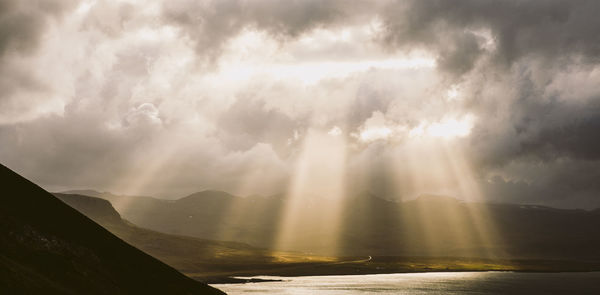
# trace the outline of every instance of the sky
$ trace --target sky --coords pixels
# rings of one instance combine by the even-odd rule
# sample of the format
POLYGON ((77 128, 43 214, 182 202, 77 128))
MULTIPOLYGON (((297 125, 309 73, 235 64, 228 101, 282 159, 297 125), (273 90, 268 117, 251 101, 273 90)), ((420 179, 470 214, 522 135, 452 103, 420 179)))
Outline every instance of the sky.
POLYGON ((287 193, 305 195, 349 195, 367 191, 389 200, 408 200, 424 194, 446 195, 467 200, 547 205, 564 208, 600 208, 600 33, 600 1, 382 0, 367 1, 265 0, 84 1, 0 0, 0 162, 49 190, 85 189, 174 198, 205 189, 223 190, 245 196, 287 193))

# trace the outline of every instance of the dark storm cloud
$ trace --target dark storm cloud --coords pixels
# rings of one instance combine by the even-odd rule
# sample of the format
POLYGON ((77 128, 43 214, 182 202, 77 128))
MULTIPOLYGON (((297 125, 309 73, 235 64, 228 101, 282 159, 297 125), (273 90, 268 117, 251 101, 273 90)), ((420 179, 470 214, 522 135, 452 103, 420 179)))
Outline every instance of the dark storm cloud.
POLYGON ((495 165, 502 165, 515 159, 526 157, 546 161, 550 161, 559 157, 594 160, 600 159, 600 140, 597 135, 600 125, 600 91, 589 97, 575 99, 566 97, 571 90, 567 89, 560 93, 548 93, 546 83, 538 86, 527 77, 519 77, 520 83, 504 86, 516 88, 517 94, 512 98, 508 91, 501 104, 506 104, 505 114, 492 114, 492 110, 484 108, 479 112, 490 113, 490 117, 475 128, 472 141, 479 153, 478 157, 484 163, 495 165), (499 115, 502 124, 490 118, 499 115))
POLYGON ((600 26, 600 19, 594 16, 600 7, 600 2, 591 0, 557 1, 528 1, 456 0, 442 1, 438 0, 412 1, 397 1, 384 12, 384 23, 386 27, 385 40, 390 44, 404 47, 417 45, 431 49, 439 54, 443 66, 447 65, 452 70, 463 72, 465 65, 471 65, 483 53, 484 39, 476 34, 489 32, 495 44, 494 49, 490 51, 497 63, 509 66, 523 57, 538 56, 546 58, 550 61, 558 57, 569 57, 579 55, 589 59, 593 62, 597 62, 600 54, 600 37, 597 33, 600 26), (459 59, 463 62, 447 64, 444 60, 459 59))
POLYGON ((298 119, 293 119, 275 108, 268 108, 263 100, 244 95, 240 97, 225 111, 220 116, 218 120, 220 136, 226 144, 233 150, 246 150, 250 148, 258 142, 271 144, 276 150, 281 151, 287 146, 288 139, 293 138, 295 131, 300 128, 305 128, 306 120, 298 119))
POLYGON ((265 31, 279 39, 289 39, 294 38, 309 30, 338 23, 347 24, 358 18, 367 16, 367 11, 372 11, 380 1, 369 3, 365 1, 356 1, 351 3, 341 0, 324 1, 314 0, 294 0, 290 1, 282 0, 264 0, 254 1, 220 0, 198 1, 181 0, 166 2, 163 7, 163 16, 167 21, 180 27, 185 35, 189 37, 195 44, 196 49, 201 56, 213 61, 220 55, 220 49, 227 40, 239 33, 244 29, 255 29, 265 31))
POLYGON ((40 36, 44 31, 45 26, 49 18, 60 17, 63 11, 71 7, 74 1, 30 1, 26 2, 15 0, 4 0, 0 2, 0 57, 9 52, 21 54, 26 54, 36 49, 40 36))
POLYGON ((597 136, 600 126, 600 98, 593 98, 589 103, 583 106, 571 106, 565 103, 555 102, 541 105, 525 106, 530 108, 525 113, 516 123, 514 127, 518 134, 527 134, 521 143, 524 154, 538 154, 542 156, 559 157, 565 157, 594 160, 600 159, 600 140, 597 136))
POLYGON ((54 21, 59 21, 64 12, 73 7, 74 1, 18 1, 2 0, 0 4, 0 115, 5 115, 13 111, 19 111, 18 103, 12 95, 21 91, 37 93, 43 93, 47 87, 44 82, 33 74, 30 69, 14 63, 12 60, 26 58, 35 53, 49 22, 54 21))
POLYGON ((593 180, 600 170, 600 136, 600 91, 593 85, 600 82, 596 74, 600 56, 600 19, 595 15, 600 9, 600 2, 584 0, 577 1, 496 1, 476 0, 470 1, 416 0, 412 1, 394 1, 382 14, 384 29, 382 39, 387 46, 404 50, 424 49, 436 54, 439 68, 445 71, 450 81, 470 81, 465 88, 465 106, 480 118, 470 137, 470 153, 483 177, 497 173, 513 178, 506 181, 496 177, 492 182, 481 181, 489 198, 514 202, 549 203, 560 206, 597 207, 600 190, 593 180), (519 174, 512 170, 514 166, 524 167, 519 174))
MULTIPOLYGON (((385 12, 386 40, 389 44, 399 46, 422 46, 438 53, 442 65, 459 74, 466 72, 465 66, 473 66, 472 62, 482 54, 490 55, 494 64, 501 64, 507 68, 517 62, 523 62, 519 66, 528 70, 549 71, 543 83, 549 83, 570 64, 586 66, 600 62, 600 18, 593 16, 600 8, 600 2, 596 1, 427 1, 398 1, 385 12), (488 31, 494 44, 493 48, 484 49, 481 43, 485 41, 473 33, 479 31, 484 32, 488 31), (543 58, 542 63, 549 63, 544 67, 527 69, 529 60, 543 58)), ((589 97, 584 104, 574 105, 559 99, 567 93, 544 93, 545 86, 524 75, 518 78, 524 80, 513 86, 519 88, 518 96, 505 98, 512 106, 515 129, 519 133, 528 132, 527 128, 536 127, 553 129, 558 132, 555 141, 564 139, 564 143, 551 143, 558 148, 570 146, 569 142, 575 142, 589 137, 588 130, 593 130, 598 116, 598 96, 589 97)), ((486 64, 480 69, 480 74, 498 74, 486 64)), ((541 131, 541 137, 551 140, 548 131, 541 131)), ((520 71, 502 73, 507 75, 520 74, 520 71)), ((575 146, 589 146, 589 144, 571 144, 575 146)), ((579 153, 590 155, 590 151, 579 153)))
POLYGON ((390 103, 393 99, 396 93, 390 93, 381 90, 368 83, 362 83, 358 88, 355 97, 351 99, 351 103, 348 110, 348 114, 345 119, 347 126, 350 130, 355 130, 366 120, 371 117, 374 112, 386 111, 390 103))
POLYGON ((514 179, 507 179, 497 176, 480 183, 487 199, 497 202, 535 204, 542 204, 566 208, 600 208, 600 199, 598 195, 600 186, 597 180, 600 175, 600 162, 584 160, 571 160, 563 158, 559 161, 541 163, 537 161, 536 165, 528 165, 520 162, 520 167, 512 167, 508 169, 514 179))
POLYGON ((480 159, 487 172, 494 171, 516 180, 514 181, 504 181, 498 178, 490 183, 482 182, 487 191, 487 196, 492 199, 513 202, 517 201, 567 207, 600 207, 598 177, 600 170, 600 141, 597 135, 600 128, 600 111, 598 98, 593 98, 584 105, 571 105, 565 102, 538 102, 539 98, 530 98, 528 102, 519 99, 511 109, 514 110, 510 121, 505 122, 505 126, 485 126, 483 130, 476 131, 472 139, 476 146, 485 145, 494 149, 488 151, 475 148, 475 159, 480 159), (521 167, 520 171, 513 171, 514 166, 521 167), (479 136, 486 131, 488 136, 479 136))
POLYGON ((128 153, 118 152, 130 149, 130 145, 125 143, 126 137, 110 132, 97 123, 98 117, 94 118, 88 113, 85 118, 78 116, 70 116, 66 118, 55 116, 49 116, 32 122, 16 124, 9 126, 0 126, 0 140, 3 144, 0 154, 4 164, 28 176, 41 183, 76 185, 77 181, 85 182, 92 186, 106 183, 106 180, 119 173, 123 169, 122 165, 115 165, 115 163, 126 163, 128 153))

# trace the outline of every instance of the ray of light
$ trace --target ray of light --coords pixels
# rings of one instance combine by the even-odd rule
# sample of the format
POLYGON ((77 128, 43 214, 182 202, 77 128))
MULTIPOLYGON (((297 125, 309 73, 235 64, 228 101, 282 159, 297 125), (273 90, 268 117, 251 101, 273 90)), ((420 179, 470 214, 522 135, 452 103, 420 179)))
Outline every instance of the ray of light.
MULTIPOLYGON (((129 195, 137 195, 143 188, 157 179, 160 175, 165 173, 164 168, 176 155, 176 145, 161 145, 160 152, 156 154, 162 155, 159 157, 154 157, 153 159, 145 158, 145 161, 136 161, 137 165, 130 167, 129 172, 126 174, 115 177, 115 187, 121 188, 122 191, 129 195)), ((117 199, 112 203, 116 210, 123 215, 127 215, 135 201, 135 197, 126 197, 117 199)))
POLYGON ((313 129, 307 132, 302 151, 298 158, 294 174, 286 198, 279 230, 275 245, 276 249, 302 249, 311 248, 315 242, 319 244, 314 251, 333 253, 337 247, 337 237, 340 225, 339 221, 345 193, 345 177, 346 149, 345 139, 341 136, 333 136, 324 131, 313 129))
MULTIPOLYGON (((435 238, 431 223, 429 222, 427 214, 421 207, 417 207, 417 212, 407 212, 401 211, 400 221, 402 227, 403 237, 406 248, 410 249, 421 248, 422 253, 411 253, 409 254, 426 255, 436 251, 434 242, 435 238)), ((431 158, 424 158, 420 156, 421 152, 411 145, 407 145, 401 152, 402 156, 398 158, 400 161, 396 163, 396 169, 401 171, 400 174, 406 176, 396 185, 396 190, 406 195, 411 196, 416 192, 423 191, 427 186, 426 175, 420 172, 423 166, 430 166, 422 161, 431 158)))
MULTIPOLYGON (((473 172, 466 159, 463 152, 459 149, 445 145, 444 149, 454 176, 459 185, 460 195, 468 201, 479 203, 483 201, 483 197, 480 189, 477 183, 473 172)), ((503 256, 502 250, 495 247, 502 244, 501 237, 489 211, 485 205, 479 206, 475 206, 471 205, 468 211, 471 222, 475 228, 485 256, 492 257, 503 256)))
MULTIPOLYGON (((273 244, 278 224, 269 223, 277 219, 281 211, 276 202, 269 202, 278 196, 238 196, 230 202, 224 210, 223 216, 227 216, 221 221, 219 230, 216 239, 227 241, 239 239, 241 238, 246 241, 250 241, 253 245, 270 247, 273 244)), ((242 177, 239 183, 231 185, 234 191, 249 191, 253 184, 262 178, 263 170, 258 168, 251 171, 242 177)))
MULTIPOLYGON (((474 207, 466 204, 450 201, 446 198, 434 198, 426 202, 419 199, 415 202, 411 202, 409 209, 402 211, 401 221, 404 227, 403 231, 409 247, 420 246, 423 255, 474 255, 492 257, 499 255, 491 249, 500 242, 500 237, 485 207, 481 206, 474 207)), ((429 138, 406 143, 403 148, 398 150, 399 156, 396 163, 396 176, 398 180, 396 190, 400 194, 408 197, 431 193, 435 194, 452 195, 471 202, 480 200, 481 196, 474 174, 461 150, 451 142, 433 138, 429 138)))

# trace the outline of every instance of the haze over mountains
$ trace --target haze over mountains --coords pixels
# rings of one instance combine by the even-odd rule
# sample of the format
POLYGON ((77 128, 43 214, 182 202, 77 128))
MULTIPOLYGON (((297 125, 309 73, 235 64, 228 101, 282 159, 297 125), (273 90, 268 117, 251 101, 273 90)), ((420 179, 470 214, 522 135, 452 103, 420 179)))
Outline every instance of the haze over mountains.
POLYGON ((396 203, 368 194, 360 194, 349 197, 339 212, 339 234, 332 240, 323 221, 332 220, 328 201, 317 197, 302 198, 306 202, 296 203, 297 215, 302 221, 287 228, 292 237, 283 244, 279 242, 282 226, 281 213, 290 200, 282 196, 241 198, 221 191, 204 191, 176 200, 164 200, 147 197, 120 196, 92 191, 78 191, 90 195, 55 193, 61 201, 3 166, 0 170, 0 179, 6 184, 1 215, 0 261, 3 270, 0 289, 19 292, 80 294, 162 293, 177 294, 221 294, 216 290, 186 277, 146 254, 151 255, 192 277, 199 279, 215 278, 216 282, 234 274, 334 274, 448 270, 595 270, 600 260, 600 210, 568 210, 545 207, 502 204, 465 203, 449 197, 424 196, 412 201, 396 203), (336 254, 336 258, 316 255, 336 254), (301 252, 283 252, 279 250, 295 250, 301 252), (143 250, 145 254, 124 242, 143 250))
MULTIPOLYGON (((4 166, 0 165, 0 175, 2 203, 0 207, 0 293, 5 294, 225 294, 218 290, 184 276, 172 268, 124 242, 82 214, 73 209, 36 185, 21 177, 4 166)), ((101 217, 110 223, 118 223, 120 219, 115 214, 101 217)), ((93 200, 85 200, 100 206, 111 205, 93 200)))
POLYGON ((399 203, 390 201, 368 194, 361 194, 349 197, 344 204, 337 219, 340 227, 335 239, 329 238, 330 232, 323 230, 324 220, 331 220, 328 204, 320 198, 307 198, 294 209, 300 220, 290 229, 293 233, 286 243, 277 243, 282 227, 281 217, 288 200, 283 196, 260 197, 238 197, 221 191, 202 191, 177 200, 164 200, 147 197, 129 197, 91 191, 80 192, 109 200, 124 218, 139 226, 166 233, 191 236, 208 239, 236 241, 275 250, 290 250, 327 255, 442 256, 516 258, 537 259, 600 259, 600 210, 593 211, 557 209, 548 207, 504 204, 466 203, 449 197, 433 196, 422 196, 416 200, 399 203))
POLYGON ((157 258, 187 275, 198 278, 203 280, 222 273, 240 272, 259 265, 273 265, 279 258, 269 251, 241 243, 217 241, 178 235, 162 233, 139 227, 121 218, 117 212, 106 199, 76 194, 70 194, 54 193, 56 197, 101 225, 126 242, 157 258))
MULTIPOLYGON (((578 272, 600 270, 600 0, 251 0, 32 0, 0 0, 0 164, 0 185, 0 295, 17 293, 118 294, 221 294, 206 284, 232 282, 236 277, 469 271, 578 272), (94 188, 105 192, 66 189, 94 188)), ((458 293, 477 292, 469 281, 458 293)), ((481 284, 496 284, 493 279, 481 278, 481 284)), ((353 286, 338 284, 332 292, 353 286)), ((545 275, 540 285, 554 279, 545 275)), ((287 285, 284 293, 297 293, 287 285)), ((388 293, 406 293, 395 288, 388 293)))

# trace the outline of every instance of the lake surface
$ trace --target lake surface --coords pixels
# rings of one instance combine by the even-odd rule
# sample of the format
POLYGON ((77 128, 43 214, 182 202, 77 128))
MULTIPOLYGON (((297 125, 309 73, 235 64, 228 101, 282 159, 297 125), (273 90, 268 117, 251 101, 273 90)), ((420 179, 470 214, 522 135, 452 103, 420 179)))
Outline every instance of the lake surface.
POLYGON ((417 273, 329 276, 281 277, 265 276, 251 277, 262 279, 278 279, 284 281, 278 282, 266 282, 239 284, 212 284, 216 287, 231 295, 240 294, 324 294, 328 295, 365 294, 600 294, 600 272, 574 273, 526 273, 504 272, 444 272, 440 273, 417 273))

